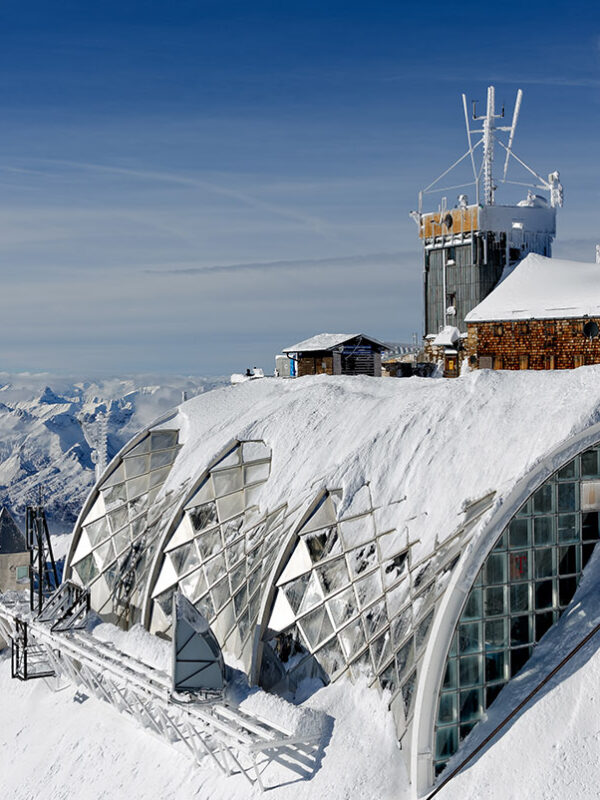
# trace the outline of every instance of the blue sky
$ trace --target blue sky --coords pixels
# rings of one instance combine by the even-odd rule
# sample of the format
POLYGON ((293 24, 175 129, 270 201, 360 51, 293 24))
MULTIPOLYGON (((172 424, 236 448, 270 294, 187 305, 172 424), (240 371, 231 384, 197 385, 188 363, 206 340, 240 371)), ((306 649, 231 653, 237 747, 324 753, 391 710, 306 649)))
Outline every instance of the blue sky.
POLYGON ((460 94, 484 102, 486 85, 495 82, 498 100, 511 109, 517 87, 525 93, 514 150, 542 174, 558 168, 566 191, 554 254, 593 261, 593 245, 599 239, 600 11, 595 3, 506 3, 487 8, 479 2, 380 3, 196 2, 24 2, 0 5, 0 256, 2 267, 0 369, 103 373, 156 371, 219 375, 255 364, 271 369, 275 352, 318 331, 363 331, 388 340, 409 340, 421 327, 421 257, 414 223, 407 217, 419 191, 466 149, 460 94))

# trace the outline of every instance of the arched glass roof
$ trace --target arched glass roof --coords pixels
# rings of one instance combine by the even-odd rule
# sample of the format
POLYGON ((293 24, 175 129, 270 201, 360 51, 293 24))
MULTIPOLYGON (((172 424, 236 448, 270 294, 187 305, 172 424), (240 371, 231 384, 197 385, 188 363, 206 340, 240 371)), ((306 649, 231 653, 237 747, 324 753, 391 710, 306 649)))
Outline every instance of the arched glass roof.
MULTIPOLYGON (((511 492, 538 488, 531 476, 543 460, 544 479, 585 446, 568 453, 569 442, 586 435, 596 412, 595 400, 561 375, 477 374, 455 381, 328 378, 253 381, 192 399, 134 439, 113 461, 89 497, 76 526, 65 574, 91 589, 92 608, 125 627, 140 622, 157 634, 170 635, 172 595, 177 587, 207 617, 223 649, 241 659, 251 679, 269 688, 293 690, 302 677, 318 676, 324 681, 365 677, 371 687, 387 692, 405 754, 411 758, 413 736, 424 738, 420 716, 426 691, 438 693, 448 647, 462 608, 450 611, 449 595, 465 597, 478 578, 484 540, 489 551, 510 520, 499 521, 511 492)), ((446 723, 460 739, 460 682, 447 702, 454 717, 446 723)), ((429 712, 429 738, 433 737, 435 709, 429 712)), ((483 643, 485 618, 475 620, 483 643)), ((542 536, 534 519, 532 536, 542 536)))

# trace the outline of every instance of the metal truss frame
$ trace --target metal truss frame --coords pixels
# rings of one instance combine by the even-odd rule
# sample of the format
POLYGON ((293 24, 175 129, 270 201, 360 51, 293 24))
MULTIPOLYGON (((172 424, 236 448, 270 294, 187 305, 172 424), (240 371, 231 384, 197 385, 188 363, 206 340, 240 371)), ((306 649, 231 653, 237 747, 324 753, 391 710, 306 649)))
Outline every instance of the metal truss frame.
MULTIPOLYGON (((287 781, 291 770, 300 779, 309 779, 320 764, 322 734, 298 738, 285 728, 242 709, 227 700, 199 702, 179 702, 173 696, 169 676, 83 631, 73 630, 53 630, 51 622, 27 618, 26 623, 30 646, 34 643, 42 652, 54 675, 83 688, 91 695, 106 702, 163 740, 173 745, 204 767, 209 764, 225 775, 242 774, 250 784, 263 791, 268 788, 264 773, 272 765, 277 765, 285 771, 287 781)), ((27 614, 26 606, 10 603, 0 596, 0 635, 8 641, 15 640, 27 614)), ((282 772, 275 770, 278 778, 282 772)))

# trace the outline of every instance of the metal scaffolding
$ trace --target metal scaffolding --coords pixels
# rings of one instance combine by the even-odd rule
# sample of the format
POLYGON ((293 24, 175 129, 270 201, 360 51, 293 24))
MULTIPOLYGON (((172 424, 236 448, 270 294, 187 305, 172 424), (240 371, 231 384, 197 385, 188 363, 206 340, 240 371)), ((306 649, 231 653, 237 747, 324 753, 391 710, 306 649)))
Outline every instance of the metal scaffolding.
POLYGON ((7 641, 17 642, 17 649, 36 647, 36 655, 45 672, 41 677, 55 676, 66 679, 130 717, 143 727, 186 753, 202 766, 211 765, 225 775, 239 773, 262 791, 267 787, 266 771, 273 765, 275 778, 282 775, 276 767, 283 768, 288 781, 290 770, 301 779, 309 779, 319 766, 322 732, 298 738, 286 728, 240 708, 227 700, 220 699, 213 702, 180 702, 173 696, 170 676, 104 642, 97 640, 87 631, 55 624, 65 612, 65 604, 55 600, 56 617, 49 611, 40 618, 33 620, 22 603, 0 596, 0 635, 7 641))

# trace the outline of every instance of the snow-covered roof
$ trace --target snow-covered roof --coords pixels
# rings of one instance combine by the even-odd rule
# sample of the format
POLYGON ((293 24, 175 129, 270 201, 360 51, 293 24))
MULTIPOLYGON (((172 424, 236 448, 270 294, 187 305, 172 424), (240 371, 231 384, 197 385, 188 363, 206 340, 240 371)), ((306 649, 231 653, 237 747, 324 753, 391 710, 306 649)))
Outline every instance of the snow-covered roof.
POLYGON ((460 338, 460 331, 455 326, 445 326, 436 336, 432 343, 435 346, 440 346, 453 347, 460 338))
POLYGON ((346 334, 322 333, 300 342, 294 345, 283 349, 282 352, 287 353, 307 352, 328 350, 359 337, 368 342, 373 343, 385 349, 387 345, 369 336, 360 333, 346 334))
POLYGON ((580 318, 586 316, 600 316, 600 264, 544 257, 536 254, 529 254, 486 298, 466 315, 466 323, 473 323, 483 321, 564 318, 580 318))
MULTIPOLYGON (((92 608, 111 621, 140 622, 157 634, 170 636, 172 596, 177 587, 207 618, 223 650, 239 660, 253 681, 258 682, 265 663, 272 669, 270 686, 285 686, 286 668, 277 658, 275 636, 298 636, 305 657, 314 658, 333 683, 344 674, 389 686, 399 737, 409 728, 415 708, 406 697, 438 697, 423 681, 440 674, 450 641, 438 646, 442 631, 452 636, 452 624, 438 620, 457 620, 454 607, 474 580, 481 554, 494 544, 508 522, 539 484, 575 455, 600 441, 600 365, 572 371, 476 371, 454 380, 311 376, 299 381, 264 379, 212 391, 190 400, 133 439, 111 463, 83 507, 64 574, 90 589, 92 608)), ((290 671, 308 661, 291 659, 290 671)))

